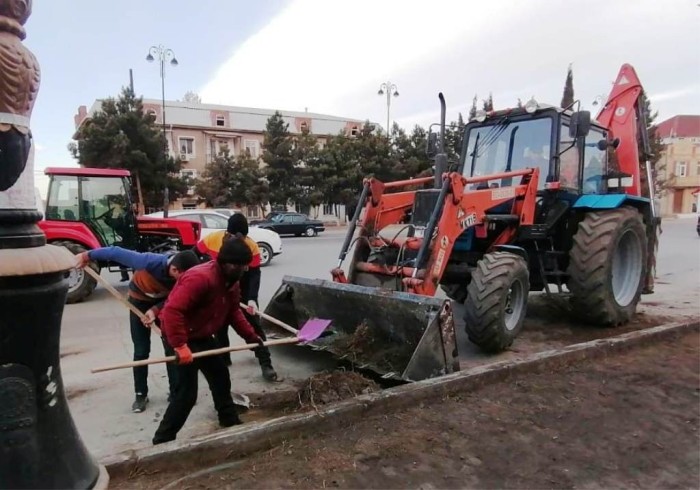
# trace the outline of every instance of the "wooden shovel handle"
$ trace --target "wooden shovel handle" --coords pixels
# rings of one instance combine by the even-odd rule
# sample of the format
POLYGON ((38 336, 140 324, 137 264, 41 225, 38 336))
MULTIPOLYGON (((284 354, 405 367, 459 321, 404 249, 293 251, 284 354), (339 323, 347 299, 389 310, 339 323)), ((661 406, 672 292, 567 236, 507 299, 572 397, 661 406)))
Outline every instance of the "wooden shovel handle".
MULTIPOLYGON (((113 370, 133 367, 144 366, 152 364, 171 362, 178 359, 174 356, 150 359, 135 361, 92 369, 91 372, 96 373, 113 370)), ((231 347, 227 347, 197 352, 193 354, 193 358, 198 358, 238 351, 249 350, 257 347, 261 344, 254 343, 231 347)), ((263 342, 263 345, 268 346, 294 344, 303 341, 297 337, 292 338, 274 340, 263 342)))
POLYGON ((142 312, 127 300, 110 284, 88 265, 83 268, 84 270, 104 287, 115 297, 121 302, 144 323, 144 328, 150 328, 155 331, 157 335, 162 336, 160 329, 156 326, 152 324, 151 327, 147 327, 145 323, 146 317, 142 312))
MULTIPOLYGON (((281 321, 264 313, 256 308, 255 313, 261 317, 275 324, 296 335, 298 334, 298 330, 285 323, 281 321)), ((240 302, 240 307, 247 310, 248 306, 240 302)))

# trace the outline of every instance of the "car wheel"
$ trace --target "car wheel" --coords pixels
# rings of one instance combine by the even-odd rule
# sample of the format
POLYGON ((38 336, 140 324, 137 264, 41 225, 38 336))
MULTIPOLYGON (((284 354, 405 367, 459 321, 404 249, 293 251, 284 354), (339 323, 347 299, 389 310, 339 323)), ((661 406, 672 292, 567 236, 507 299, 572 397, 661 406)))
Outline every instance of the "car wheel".
POLYGON ((305 231, 305 235, 308 237, 312 237, 316 236, 317 233, 314 227, 308 227, 305 231))
POLYGON ((265 243, 259 242, 258 245, 260 252, 260 257, 261 261, 260 266, 263 267, 269 265, 273 257, 273 250, 269 245, 265 243))

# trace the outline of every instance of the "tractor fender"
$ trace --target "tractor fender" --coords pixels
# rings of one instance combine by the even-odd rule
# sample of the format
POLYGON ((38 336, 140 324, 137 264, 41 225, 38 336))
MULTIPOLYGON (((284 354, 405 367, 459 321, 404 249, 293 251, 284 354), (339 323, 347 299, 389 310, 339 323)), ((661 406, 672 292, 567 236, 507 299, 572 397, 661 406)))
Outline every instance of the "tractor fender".
POLYGON ((523 248, 515 245, 508 245, 502 244, 504 245, 497 245, 493 247, 494 251, 508 252, 517 255, 521 257, 529 264, 528 252, 523 248))
POLYGON ((650 206, 650 200, 644 197, 628 195, 629 194, 587 194, 579 197, 573 205, 573 209, 584 210, 597 210, 616 209, 624 205, 629 205, 642 210, 650 206))
POLYGON ((40 221, 39 226, 45 234, 48 242, 63 241, 67 241, 74 242, 83 246, 88 250, 102 247, 102 245, 91 230, 84 223, 78 222, 64 222, 40 221))

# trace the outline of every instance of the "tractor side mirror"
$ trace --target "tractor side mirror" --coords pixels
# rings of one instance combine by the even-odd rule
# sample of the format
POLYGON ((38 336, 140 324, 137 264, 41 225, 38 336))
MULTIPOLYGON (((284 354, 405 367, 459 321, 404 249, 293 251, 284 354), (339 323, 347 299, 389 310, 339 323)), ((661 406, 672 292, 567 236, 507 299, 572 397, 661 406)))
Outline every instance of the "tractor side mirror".
POLYGON ((429 158, 433 158, 437 155, 438 151, 438 134, 432 132, 431 128, 428 135, 427 142, 426 153, 429 158))
POLYGON ((602 151, 606 151, 609 148, 617 149, 620 143, 620 138, 616 138, 611 141, 605 140, 607 139, 602 139, 597 142, 597 148, 602 151))
POLYGON ((572 138, 583 138, 587 136, 590 130, 591 122, 591 116, 590 111, 577 111, 572 114, 569 129, 569 136, 572 138))

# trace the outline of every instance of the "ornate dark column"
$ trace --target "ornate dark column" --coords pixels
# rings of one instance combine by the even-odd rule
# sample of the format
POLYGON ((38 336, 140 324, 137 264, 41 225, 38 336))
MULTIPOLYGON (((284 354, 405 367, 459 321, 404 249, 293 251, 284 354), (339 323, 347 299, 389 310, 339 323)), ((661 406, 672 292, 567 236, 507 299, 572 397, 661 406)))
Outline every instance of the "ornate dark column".
POLYGON ((39 65, 34 56, 21 42, 26 36, 23 26, 31 13, 32 0, 0 0, 0 488, 106 488, 109 477, 87 451, 74 425, 66 400, 61 376, 59 350, 61 321, 68 286, 63 274, 74 265, 74 257, 65 249, 46 244, 45 236, 37 225, 42 216, 36 209, 34 188, 32 142, 29 121, 40 83, 39 65))

